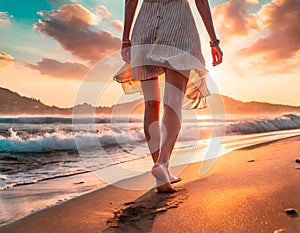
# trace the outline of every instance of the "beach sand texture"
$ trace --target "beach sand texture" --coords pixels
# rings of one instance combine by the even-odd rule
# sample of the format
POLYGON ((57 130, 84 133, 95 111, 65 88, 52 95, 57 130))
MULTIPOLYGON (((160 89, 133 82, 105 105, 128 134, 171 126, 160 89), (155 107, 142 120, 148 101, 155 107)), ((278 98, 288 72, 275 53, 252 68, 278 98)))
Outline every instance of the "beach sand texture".
MULTIPOLYGON (((201 163, 190 164, 181 175, 182 181, 174 185, 178 189, 178 193, 168 194, 157 194, 154 189, 137 191, 118 188, 112 185, 75 198, 58 205, 36 212, 24 218, 1 227, 0 233, 15 233, 19 232, 34 233, 59 233, 80 232, 85 233, 110 232, 218 232, 300 232, 300 165, 295 161, 300 158, 300 136, 276 141, 239 149, 219 158, 213 168, 204 176, 198 176, 201 163), (298 213, 291 212, 286 213, 288 209, 294 210, 298 213)), ((142 176, 132 178, 122 181, 132 183, 144 182, 151 177, 147 174, 142 176)))

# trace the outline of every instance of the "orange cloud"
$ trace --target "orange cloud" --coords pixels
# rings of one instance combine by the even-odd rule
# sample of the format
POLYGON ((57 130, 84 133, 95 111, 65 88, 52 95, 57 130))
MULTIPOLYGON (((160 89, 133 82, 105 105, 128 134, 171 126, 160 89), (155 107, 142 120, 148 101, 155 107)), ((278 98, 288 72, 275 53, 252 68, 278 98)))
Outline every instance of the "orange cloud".
POLYGON ((255 0, 230 0, 222 4, 216 6, 213 10, 213 16, 218 33, 220 34, 223 41, 228 41, 230 37, 236 36, 240 36, 244 37, 248 35, 251 31, 259 29, 259 27, 257 23, 254 15, 247 12, 247 8, 248 6, 259 3, 255 0))
POLYGON ((88 61, 93 64, 109 54, 120 49, 120 39, 108 31, 102 29, 98 32, 91 31, 89 27, 97 24, 98 20, 98 17, 82 6, 78 4, 68 4, 63 6, 58 10, 47 12, 40 12, 40 15, 44 17, 44 19, 39 20, 39 22, 33 25, 34 29, 57 40, 63 48, 78 57, 88 61))
POLYGON ((64 24, 73 27, 81 27, 88 26, 97 25, 98 21, 97 20, 97 16, 81 5, 79 4, 68 4, 61 6, 59 10, 55 10, 50 12, 44 11, 38 12, 38 14, 42 16, 49 17, 49 21, 51 19, 63 22, 64 24))
POLYGON ((14 63, 14 57, 6 53, 2 52, 0 52, 0 68, 3 67, 10 65, 14 63))
POLYGON ((299 28, 300 16, 300 1, 290 0, 273 0, 273 1, 263 6, 256 15, 262 19, 263 29, 267 34, 267 35, 258 39, 248 47, 243 49, 239 53, 239 55, 246 56, 261 56, 261 60, 259 66, 264 65, 264 66, 273 67, 278 71, 285 72, 299 71, 299 64, 295 61, 299 58, 300 48, 300 32, 299 28))
POLYGON ((123 30, 123 22, 119 20, 112 20, 111 19, 110 24, 115 27, 118 31, 122 32, 123 30))
POLYGON ((258 13, 263 19, 264 29, 269 31, 267 36, 260 38, 254 43, 249 47, 243 50, 243 53, 246 54, 251 55, 259 53, 263 53, 273 60, 293 57, 300 48, 300 32, 299 28, 300 16, 300 1, 288 0, 276 0, 272 2, 265 5, 258 13), (269 53, 268 55, 265 53, 269 53))
POLYGON ((245 0, 246 3, 251 4, 259 4, 259 0, 245 0))
POLYGON ((55 77, 69 79, 82 80, 90 68, 82 64, 74 62, 65 62, 63 63, 56 60, 45 58, 44 57, 41 61, 36 64, 25 63, 25 66, 39 71, 42 75, 49 75, 55 77))

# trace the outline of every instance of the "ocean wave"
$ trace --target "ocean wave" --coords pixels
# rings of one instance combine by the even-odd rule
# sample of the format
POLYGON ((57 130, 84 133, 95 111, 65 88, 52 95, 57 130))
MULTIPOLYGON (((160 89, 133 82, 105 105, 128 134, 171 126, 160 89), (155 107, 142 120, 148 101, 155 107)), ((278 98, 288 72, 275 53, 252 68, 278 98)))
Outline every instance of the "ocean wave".
MULTIPOLYGON (((145 140, 142 124, 127 124, 126 118, 117 118, 126 124, 117 122, 117 124, 100 125, 96 132, 94 126, 86 130, 73 131, 69 129, 59 129, 54 132, 49 133, 41 130, 44 126, 39 129, 38 133, 27 134, 23 137, 11 128, 9 130, 9 136, 0 136, 0 152, 34 152, 71 151, 75 151, 83 149, 95 149, 103 147, 116 146, 128 143, 132 144, 136 142, 141 142, 145 140)), ((217 122, 204 125, 197 122, 193 125, 183 126, 178 139, 180 141, 190 141, 208 138, 212 136, 224 136, 226 128, 226 135, 245 134, 261 133, 284 130, 295 129, 300 128, 300 115, 288 114, 278 117, 272 118, 245 120, 236 120, 224 126, 224 122, 217 122)))
POLYGON ((33 135, 29 138, 25 139, 20 137, 12 128, 9 129, 10 137, 6 137, 0 136, 0 152, 14 152, 18 153, 25 152, 29 153, 32 152, 42 152, 65 151, 76 151, 79 149, 85 149, 98 148, 117 145, 122 144, 130 143, 144 140, 144 135, 141 129, 125 130, 121 130, 120 132, 116 132, 112 130, 100 133, 84 132, 68 133, 62 130, 57 131, 52 133, 45 133, 42 135, 33 135))
POLYGON ((230 124, 226 127, 226 134, 231 134, 235 133, 240 134, 247 134, 260 133, 276 131, 294 129, 300 128, 300 117, 299 115, 291 114, 287 114, 282 116, 271 119, 264 119, 247 121, 237 122, 230 124))

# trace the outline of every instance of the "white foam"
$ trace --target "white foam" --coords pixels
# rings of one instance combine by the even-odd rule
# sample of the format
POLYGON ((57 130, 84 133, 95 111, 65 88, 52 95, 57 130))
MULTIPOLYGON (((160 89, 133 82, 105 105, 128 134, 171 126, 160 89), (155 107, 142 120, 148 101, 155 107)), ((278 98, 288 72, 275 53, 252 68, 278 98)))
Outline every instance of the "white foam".
POLYGON ((80 149, 97 147, 102 146, 109 146, 119 144, 129 143, 133 141, 140 141, 144 140, 144 136, 142 130, 133 130, 127 131, 115 132, 111 130, 103 133, 81 132, 71 133, 73 132, 66 132, 62 130, 58 130, 55 132, 49 133, 47 132, 42 135, 31 135, 29 139, 21 138, 13 129, 9 129, 10 133, 10 137, 0 136, 0 152, 40 152, 63 151, 76 151, 78 145, 80 149))
MULTIPOLYGON (((71 130, 56 129, 55 132, 39 132, 42 130, 41 126, 36 126, 38 133, 33 134, 22 137, 12 128, 8 129, 10 136, 0 136, 0 152, 40 152, 63 151, 77 151, 78 149, 95 148, 119 145, 128 143, 139 142, 145 140, 142 123, 132 123, 124 122, 126 118, 118 119, 124 123, 106 124, 98 124, 99 129, 96 133, 93 126, 86 130, 72 132, 71 130)), ((248 134, 295 129, 300 128, 300 115, 289 114, 279 117, 271 118, 236 121, 226 124, 226 135, 243 134, 248 134)), ((197 122, 193 122, 183 126, 179 137, 179 141, 183 141, 196 140, 206 138, 210 138, 214 129, 214 136, 223 136, 224 132, 224 122, 216 122, 210 125, 206 124, 202 125, 197 122)))

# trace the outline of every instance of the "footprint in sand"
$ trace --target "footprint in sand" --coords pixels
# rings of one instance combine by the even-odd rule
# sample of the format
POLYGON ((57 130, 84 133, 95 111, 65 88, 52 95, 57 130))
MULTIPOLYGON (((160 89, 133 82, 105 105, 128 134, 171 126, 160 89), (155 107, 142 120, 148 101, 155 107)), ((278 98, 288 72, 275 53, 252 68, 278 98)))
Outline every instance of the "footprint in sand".
POLYGON ((162 214, 173 208, 177 208, 183 202, 188 199, 188 194, 186 189, 182 188, 178 188, 178 191, 175 193, 148 193, 136 200, 131 202, 124 203, 124 207, 114 212, 114 216, 107 221, 109 228, 125 228, 130 227, 136 229, 142 226, 152 225, 152 224, 157 214, 162 214))

